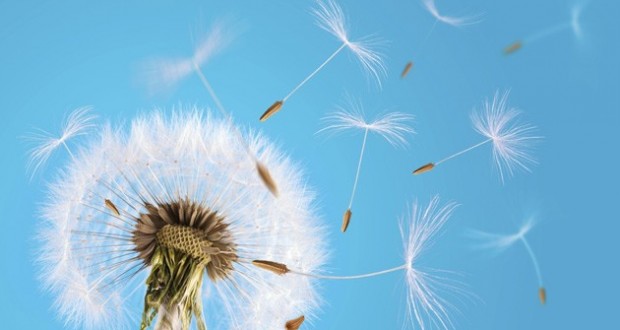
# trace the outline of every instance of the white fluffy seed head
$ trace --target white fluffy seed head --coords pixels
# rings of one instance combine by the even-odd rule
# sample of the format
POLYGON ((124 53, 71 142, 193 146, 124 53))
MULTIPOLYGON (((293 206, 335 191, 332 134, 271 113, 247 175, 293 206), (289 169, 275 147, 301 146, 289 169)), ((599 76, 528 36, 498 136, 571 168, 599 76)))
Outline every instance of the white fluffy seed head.
POLYGON ((312 318, 321 300, 312 279, 292 277, 279 277, 246 264, 247 260, 260 259, 279 260, 305 272, 318 272, 326 256, 323 231, 313 206, 313 194, 308 188, 299 169, 262 136, 253 133, 247 136, 251 150, 267 165, 279 185, 280 195, 276 200, 264 187, 256 172, 255 165, 240 142, 230 121, 218 119, 197 109, 176 112, 168 116, 156 111, 132 121, 129 128, 106 126, 100 131, 98 138, 89 141, 70 164, 61 170, 58 179, 51 185, 43 212, 43 223, 38 236, 41 246, 38 256, 43 284, 55 296, 57 312, 70 327, 83 329, 135 328, 139 325, 148 267, 136 254, 131 239, 136 217, 145 212, 145 203, 187 198, 201 203, 225 218, 236 244, 239 258, 230 277, 213 282, 205 276, 203 284, 203 303, 207 325, 216 328, 273 329, 282 327, 286 321, 302 314, 312 318), (119 217, 104 206, 106 198, 119 210, 119 217))
POLYGON ((492 140, 493 146, 493 153, 492 155, 494 163, 499 172, 501 182, 504 183, 506 176, 510 177, 519 169, 524 170, 529 172, 531 166, 537 163, 532 153, 535 143, 543 137, 535 135, 536 127, 532 125, 521 123, 517 121, 520 111, 515 108, 510 107, 507 103, 509 92, 500 93, 498 90, 491 101, 485 100, 481 111, 472 113, 471 118, 474 128, 477 132, 492 140))
POLYGON ((467 293, 454 280, 439 274, 446 273, 435 269, 426 270, 419 266, 419 260, 423 255, 433 244, 434 239, 441 233, 442 228, 449 219, 457 205, 452 202, 441 206, 439 196, 434 196, 426 207, 420 205, 415 200, 411 208, 411 212, 405 219, 401 220, 401 234, 404 246, 405 265, 407 292, 407 322, 413 326, 417 324, 421 329, 432 328, 448 329, 453 327, 450 316, 455 307, 445 298, 449 296, 467 297, 467 293))
POLYGON ((325 126, 316 133, 318 134, 322 133, 335 134, 351 129, 367 130, 377 134, 384 138, 387 142, 394 146, 404 146, 408 145, 407 136, 415 134, 415 130, 410 125, 414 119, 413 115, 400 112, 391 112, 376 117, 372 122, 365 119, 363 108, 359 102, 349 99, 347 107, 338 106, 336 112, 326 116, 321 119, 325 126))
POLYGON ((333 0, 316 0, 317 8, 313 9, 312 12, 316 19, 316 23, 319 27, 333 35, 346 45, 353 53, 359 61, 365 72, 373 78, 380 87, 381 81, 386 75, 387 70, 384 64, 384 55, 377 50, 384 43, 381 39, 371 36, 364 37, 352 42, 348 36, 348 28, 345 15, 340 6, 333 0))

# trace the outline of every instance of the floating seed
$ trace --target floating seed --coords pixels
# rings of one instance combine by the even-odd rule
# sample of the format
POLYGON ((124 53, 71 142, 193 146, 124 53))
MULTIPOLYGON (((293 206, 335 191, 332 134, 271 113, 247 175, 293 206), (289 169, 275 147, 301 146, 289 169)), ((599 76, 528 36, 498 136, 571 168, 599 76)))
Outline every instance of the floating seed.
POLYGON ((108 199, 105 199, 105 206, 113 212, 116 216, 120 216, 120 213, 118 209, 113 202, 108 199))
POLYGON ((276 184, 269 172, 266 166, 265 166, 261 163, 257 161, 256 164, 256 168, 259 175, 261 179, 265 185, 274 196, 277 197, 278 195, 277 185, 276 184))
POLYGON ((304 315, 301 315, 300 317, 290 320, 285 323, 285 329, 288 330, 297 330, 301 326, 305 319, 304 315))
POLYGON ((546 291, 544 287, 540 287, 542 288, 539 288, 539 296, 540 300, 543 305, 546 303, 546 291))
POLYGON ((351 210, 349 209, 347 209, 343 216, 343 221, 342 225, 341 230, 343 233, 346 232, 347 229, 349 225, 352 214, 351 210))
POLYGON ((409 72, 412 68, 413 66, 413 62, 411 61, 409 61, 406 65, 401 74, 401 78, 405 78, 409 72))
POLYGON ((279 100, 272 104, 263 114, 260 118, 259 120, 262 122, 266 121, 269 118, 274 114, 280 110, 283 104, 283 101, 279 100))
POLYGON ((517 41, 508 46, 504 49, 504 54, 507 55, 508 55, 517 51, 522 47, 522 45, 521 41, 517 41))
POLYGON ((433 163, 430 163, 426 164, 413 171, 414 176, 415 175, 430 171, 431 170, 435 167, 435 164, 433 163))
POLYGON ((253 260, 252 263, 255 266, 272 272, 278 275, 282 275, 287 273, 290 271, 289 270, 285 264, 277 263, 277 262, 262 260, 253 260))

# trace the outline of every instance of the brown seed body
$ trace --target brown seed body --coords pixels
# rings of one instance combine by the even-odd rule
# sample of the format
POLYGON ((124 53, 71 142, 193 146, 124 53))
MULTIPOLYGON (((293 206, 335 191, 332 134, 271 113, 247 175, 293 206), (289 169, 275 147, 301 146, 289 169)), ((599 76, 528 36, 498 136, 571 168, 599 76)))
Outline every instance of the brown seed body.
POLYGON ((260 118, 260 121, 263 122, 265 121, 273 115, 280 110, 283 104, 283 101, 279 100, 279 101, 274 102, 263 114, 260 118))
POLYGON ((406 65, 401 74, 401 78, 405 78, 409 72, 412 68, 413 66, 413 62, 411 61, 409 61, 406 65))
POLYGON ((521 41, 517 41, 508 46, 504 49, 504 54, 507 55, 511 54, 519 50, 522 46, 522 42, 521 41))
POLYGON ((431 170, 435 167, 435 164, 433 163, 429 163, 420 167, 413 171, 414 176, 415 175, 420 174, 427 172, 431 170))
POLYGON ((287 273, 290 271, 289 270, 285 264, 277 263, 277 262, 262 260, 253 260, 252 263, 255 266, 272 272, 278 275, 282 275, 287 273))
POLYGON ((116 216, 120 216, 120 213, 118 209, 113 202, 108 199, 105 199, 104 204, 105 202, 105 206, 113 212, 116 216))
POLYGON ((300 327, 303 323, 305 319, 305 316, 303 315, 299 317, 288 321, 285 324, 285 329, 288 330, 296 330, 300 328, 300 327))
POLYGON ((346 232, 347 229, 349 225, 352 214, 351 210, 349 209, 347 209, 344 214, 343 216, 343 220, 341 228, 342 233, 346 232))
POLYGON ((544 287, 540 287, 542 288, 539 288, 539 298, 542 304, 544 305, 546 302, 546 291, 544 287))
POLYGON ((266 166, 265 166, 261 163, 257 161, 256 164, 257 171, 261 179, 270 192, 276 197, 278 197, 278 191, 277 186, 275 182, 269 172, 266 166))

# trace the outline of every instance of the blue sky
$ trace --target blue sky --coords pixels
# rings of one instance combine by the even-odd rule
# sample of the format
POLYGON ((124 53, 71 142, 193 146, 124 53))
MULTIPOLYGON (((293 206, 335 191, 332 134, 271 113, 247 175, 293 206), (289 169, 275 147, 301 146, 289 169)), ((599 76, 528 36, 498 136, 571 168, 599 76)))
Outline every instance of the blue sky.
MULTIPOLYGON (((322 219, 331 229, 327 239, 332 252, 328 268, 337 274, 352 274, 397 266, 403 257, 397 222, 415 198, 426 204, 435 193, 461 205, 422 264, 456 271, 476 300, 455 302, 462 312, 452 314, 457 329, 593 329, 611 327, 620 292, 618 262, 620 221, 614 206, 620 197, 618 167, 620 112, 619 24, 620 2, 597 0, 589 1, 581 17, 583 36, 577 39, 569 30, 529 44, 508 57, 501 50, 509 44, 569 20, 574 1, 546 1, 436 0, 440 11, 455 15, 482 14, 480 23, 457 28, 436 22, 417 1, 339 1, 350 19, 351 38, 373 34, 387 41, 383 45, 388 73, 380 89, 366 77, 352 55, 339 56, 288 101, 285 108, 265 124, 256 120, 266 107, 286 93, 339 46, 338 40, 315 26, 309 12, 313 1, 272 1, 192 1, 106 2, 0 1, 0 117, 2 142, 0 200, 1 221, 0 240, 0 314, 6 329, 63 329, 63 323, 54 314, 51 296, 41 289, 34 261, 37 245, 38 207, 44 200, 45 184, 67 157, 60 151, 41 174, 30 180, 26 171, 27 144, 21 138, 34 128, 56 131, 66 113, 79 106, 92 105, 102 120, 117 123, 157 108, 170 109, 181 104, 214 107, 195 76, 188 79, 171 91, 150 97, 138 79, 140 63, 152 56, 185 56, 192 52, 192 34, 221 19, 231 22, 237 32, 231 46, 203 67, 222 101, 240 123, 261 130, 305 168, 308 182, 316 189, 322 219), (534 153, 539 163, 531 173, 519 173, 502 185, 492 166, 490 148, 479 148, 427 174, 413 177, 413 168, 480 141, 469 122, 469 113, 497 90, 511 90, 509 102, 523 111, 523 119, 537 126, 544 139, 534 153), (321 127, 320 119, 350 95, 359 99, 369 117, 392 110, 414 114, 416 132, 408 148, 394 148, 377 136, 369 136, 351 228, 344 236, 339 231, 341 215, 347 205, 362 136, 359 132, 330 138, 314 135, 321 127), (547 306, 538 302, 536 278, 525 250, 519 244, 497 256, 470 248, 474 243, 464 234, 469 227, 500 233, 514 232, 526 217, 536 217, 537 225, 527 237, 538 256, 548 292, 547 306), (409 59, 416 63, 406 80, 399 79, 400 72, 409 59)), ((316 329, 396 329, 402 327, 405 310, 402 274, 349 282, 321 282, 325 303, 319 317, 306 327, 316 329)))

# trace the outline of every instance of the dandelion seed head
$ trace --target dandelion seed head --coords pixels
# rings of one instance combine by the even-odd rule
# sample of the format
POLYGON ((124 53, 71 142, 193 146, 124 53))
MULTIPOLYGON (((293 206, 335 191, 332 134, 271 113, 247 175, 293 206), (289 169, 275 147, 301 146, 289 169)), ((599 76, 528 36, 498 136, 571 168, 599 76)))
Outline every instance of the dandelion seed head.
POLYGON ((421 329, 436 327, 445 329, 453 327, 449 312, 453 307, 446 299, 440 296, 440 291, 450 289, 458 291, 456 287, 449 286, 445 280, 432 272, 419 267, 418 260, 433 244, 433 240, 437 237, 457 206, 454 202, 440 206, 439 196, 434 196, 426 208, 419 205, 417 201, 414 202, 409 215, 406 219, 401 220, 400 229, 404 247, 405 265, 407 292, 407 322, 413 325, 417 323, 421 329))
POLYGON ((353 53, 360 63, 365 72, 368 74, 381 86, 381 79, 385 76, 387 71, 384 62, 384 55, 377 50, 384 43, 381 39, 370 36, 353 41, 348 38, 348 28, 345 15, 341 8, 336 1, 330 0, 316 0, 317 8, 313 9, 312 12, 316 19, 316 23, 319 27, 333 35, 346 45, 353 53))
POLYGON ((480 22, 480 16, 478 15, 462 17, 458 17, 446 16, 440 14, 437 8, 434 0, 422 0, 422 3, 429 13, 439 21, 454 26, 459 26, 475 24, 480 22))
POLYGON ((27 168, 32 177, 45 165, 49 158, 55 150, 62 146, 66 147, 66 143, 71 139, 85 134, 95 127, 94 121, 98 118, 92 114, 92 107, 86 106, 77 108, 70 113, 64 121, 60 134, 56 135, 42 130, 38 130, 26 136, 24 139, 28 142, 34 145, 28 152, 29 162, 28 160, 27 168))
POLYGON ((367 130, 381 136, 389 143, 394 146, 407 146, 407 136, 415 134, 415 131, 410 124, 414 119, 413 115, 400 112, 390 112, 376 118, 372 121, 366 120, 361 104, 359 102, 349 99, 347 107, 338 106, 337 111, 322 118, 322 122, 326 125, 316 133, 336 134, 351 129, 356 129, 367 130))
POLYGON ((483 109, 479 112, 473 112, 471 117, 474 128, 477 132, 492 140, 493 146, 493 152, 492 157, 495 165, 499 172, 502 184, 507 176, 512 176, 516 170, 520 169, 530 172, 530 166, 537 163, 535 159, 531 154, 535 144, 541 137, 535 135, 536 127, 532 125, 517 122, 520 111, 515 108, 510 107, 507 103, 509 92, 507 91, 501 94, 498 90, 491 101, 487 100, 483 103, 483 109))
MULTIPOLYGON (((59 172, 59 178, 51 185, 43 212, 43 223, 38 235, 41 245, 38 254, 42 283, 55 296, 55 308, 69 327, 88 329, 137 328, 143 308, 129 302, 142 301, 139 296, 145 294, 145 288, 155 288, 145 284, 150 278, 167 249, 187 258, 203 276, 190 278, 203 281, 196 294, 203 306, 207 325, 219 328, 265 329, 281 327, 287 321, 303 314, 312 319, 321 301, 313 280, 279 277, 246 264, 249 259, 277 259, 305 271, 318 271, 325 260, 323 227, 318 223, 313 205, 313 192, 307 187, 297 166, 259 134, 248 134, 249 146, 268 167, 279 184, 280 198, 274 198, 264 187, 230 121, 219 119, 198 109, 187 109, 168 115, 157 112, 137 118, 126 127, 107 125, 77 153, 75 159, 59 172)), ((181 327, 185 315, 163 303, 153 324, 167 318, 181 327)))

